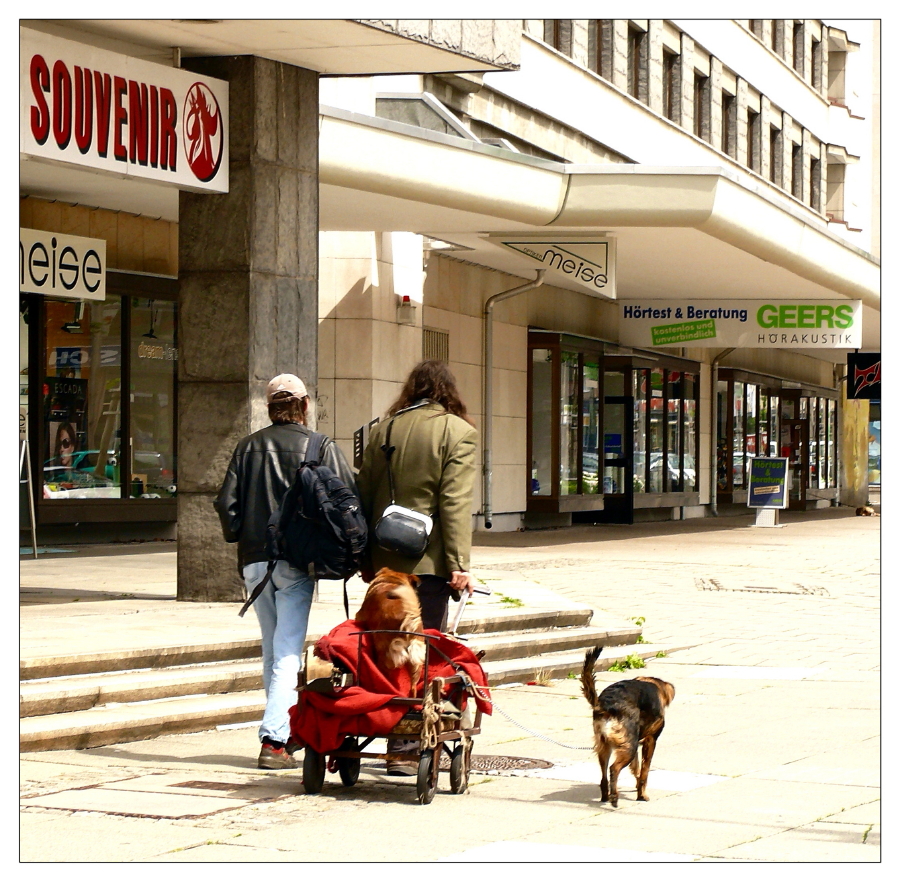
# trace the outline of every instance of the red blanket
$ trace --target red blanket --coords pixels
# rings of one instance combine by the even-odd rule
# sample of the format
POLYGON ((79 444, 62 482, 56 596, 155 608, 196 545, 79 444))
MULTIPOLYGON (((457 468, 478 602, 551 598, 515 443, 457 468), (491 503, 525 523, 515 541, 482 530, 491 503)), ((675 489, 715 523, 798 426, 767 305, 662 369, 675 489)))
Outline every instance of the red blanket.
MULTIPOLYGON (((303 746, 309 746, 321 754, 339 749, 345 736, 385 736, 393 729, 410 707, 389 705, 392 698, 410 696, 410 675, 406 667, 391 671, 380 670, 374 663, 370 635, 359 636, 360 627, 355 620, 347 620, 317 642, 315 654, 327 661, 337 662, 353 674, 355 685, 345 689, 335 696, 303 690, 299 693, 298 704, 290 709, 291 735, 303 746)), ((482 712, 489 715, 492 711, 486 676, 474 653, 463 644, 442 635, 439 631, 428 629, 423 632, 438 638, 431 641, 427 679, 451 676, 457 672, 453 665, 458 665, 480 688, 475 700, 482 712)), ((416 694, 421 695, 426 675, 424 671, 416 694)))

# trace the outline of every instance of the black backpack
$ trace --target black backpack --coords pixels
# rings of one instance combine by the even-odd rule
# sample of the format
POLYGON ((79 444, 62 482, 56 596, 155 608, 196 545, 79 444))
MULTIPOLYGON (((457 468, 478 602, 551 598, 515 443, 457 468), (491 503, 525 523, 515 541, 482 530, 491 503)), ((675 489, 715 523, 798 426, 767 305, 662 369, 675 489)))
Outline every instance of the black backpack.
POLYGON ((255 588, 239 613, 241 617, 264 589, 278 560, 286 560, 294 567, 307 572, 314 579, 344 579, 344 610, 349 614, 346 581, 360 569, 367 540, 367 527, 359 499, 332 470, 318 461, 328 437, 311 432, 304 461, 300 466, 278 509, 270 517, 267 527, 267 543, 268 569, 265 577, 255 588))

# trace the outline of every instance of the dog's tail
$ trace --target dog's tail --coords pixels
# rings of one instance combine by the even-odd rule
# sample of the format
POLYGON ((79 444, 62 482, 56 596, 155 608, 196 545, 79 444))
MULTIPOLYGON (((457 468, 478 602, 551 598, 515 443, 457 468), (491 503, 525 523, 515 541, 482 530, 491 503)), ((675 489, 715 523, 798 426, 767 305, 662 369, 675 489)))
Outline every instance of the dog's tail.
POLYGON ((603 649, 601 644, 586 652, 581 677, 582 693, 592 708, 596 708, 598 704, 598 698, 594 676, 594 667, 597 660, 603 649))

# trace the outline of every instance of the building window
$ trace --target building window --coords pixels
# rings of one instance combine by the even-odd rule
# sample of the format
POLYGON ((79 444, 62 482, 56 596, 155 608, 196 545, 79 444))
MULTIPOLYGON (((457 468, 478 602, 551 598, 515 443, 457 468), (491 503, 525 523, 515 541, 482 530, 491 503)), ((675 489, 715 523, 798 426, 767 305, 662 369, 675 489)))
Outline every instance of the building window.
POLYGON ((760 172, 761 159, 760 154, 760 140, 761 120, 760 113, 748 108, 747 114, 746 145, 746 163, 749 168, 757 173, 760 172))
POLYGON ((772 51, 784 58, 784 20, 772 20, 771 27, 770 38, 772 51))
POLYGON ((809 183, 809 188, 810 206, 816 211, 821 211, 821 184, 820 159, 812 158, 810 162, 809 183))
POLYGON ((812 82, 814 90, 821 92, 822 88, 823 56, 822 42, 818 40, 813 39, 811 43, 812 82))
POLYGON ((755 19, 750 19, 750 30, 760 41, 763 37, 763 20, 755 19))
POLYGON ((646 65, 647 37, 646 32, 633 25, 629 25, 627 49, 627 88, 630 95, 635 98, 646 103, 646 65))
POLYGON ((614 24, 613 20, 591 20, 588 24, 588 67, 606 80, 611 82, 613 78, 613 42, 614 24))
POLYGON ((722 151, 731 157, 736 158, 737 101, 735 96, 723 91, 722 96, 722 151))
POLYGON ((794 22, 793 27, 793 37, 792 41, 793 59, 793 68, 800 76, 804 76, 805 68, 805 29, 802 22, 794 22))
POLYGON ((803 198, 803 165, 802 146, 799 144, 792 144, 791 171, 791 192, 794 197, 800 200, 803 198))
POLYGON ((695 70, 694 77, 693 102, 694 115, 693 120, 693 131, 694 135, 705 140, 709 140, 710 134, 710 98, 709 77, 695 70))
POLYGON ((663 49, 663 68, 662 72, 663 78, 663 115, 668 119, 676 123, 680 122, 680 56, 675 53, 663 49))
POLYGON ((845 221, 844 206, 845 164, 839 163, 834 163, 828 162, 826 166, 827 181, 826 186, 826 198, 825 213, 831 219, 837 221, 845 221))
POLYGON ((827 96, 830 101, 841 104, 845 103, 846 95, 846 85, 845 87, 847 53, 844 51, 830 50, 828 56, 828 87, 827 96))
POLYGON ((572 20, 544 20, 544 41, 558 51, 567 56, 571 57, 572 53, 572 20))
POLYGON ((782 148, 781 130, 774 127, 770 127, 769 134, 769 179, 780 187, 782 183, 782 148))

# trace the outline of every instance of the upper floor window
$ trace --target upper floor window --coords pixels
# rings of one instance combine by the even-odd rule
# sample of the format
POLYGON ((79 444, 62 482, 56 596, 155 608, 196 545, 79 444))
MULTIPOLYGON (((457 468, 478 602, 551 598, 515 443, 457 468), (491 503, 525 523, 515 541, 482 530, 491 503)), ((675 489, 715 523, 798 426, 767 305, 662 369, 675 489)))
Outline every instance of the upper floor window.
POLYGON ((747 138, 746 149, 746 163, 754 172, 760 172, 760 140, 761 118, 759 113, 748 108, 747 115, 747 127, 746 134, 747 138))
POLYGON ((628 31, 627 54, 627 83, 628 93, 633 97, 646 103, 647 97, 646 63, 647 47, 647 33, 631 23, 628 31))
POLYGON ((819 159, 812 158, 810 162, 809 179, 809 205, 816 211, 821 211, 821 167, 819 159))
POLYGON ((588 25, 588 67, 606 80, 612 81, 613 77, 612 71, 613 65, 613 34, 614 24, 612 20, 589 20, 588 25))
POLYGON ((791 193, 796 198, 802 200, 803 196, 803 161, 802 146, 799 144, 792 144, 791 171, 791 193))
POLYGON ((828 88, 827 97, 832 101, 839 103, 845 103, 845 81, 847 52, 830 49, 828 55, 828 88))
POLYGON ((693 102, 694 107, 693 126, 693 132, 697 137, 709 140, 710 129, 709 122, 709 110, 710 98, 709 77, 695 70, 694 79, 693 102))
POLYGON ((782 179, 782 148, 781 130, 774 127, 770 127, 769 136, 769 179, 774 183, 781 187, 782 179))
POLYGON ((822 88, 823 56, 822 41, 814 39, 811 42, 811 53, 812 75, 811 79, 813 88, 821 92, 822 88))
POLYGON ((544 41, 563 54, 571 57, 572 53, 572 20, 544 20, 544 41))
POLYGON ((735 96, 723 91, 722 96, 722 152, 736 159, 737 110, 737 101, 735 96))
POLYGON ((805 74, 805 29, 802 22, 794 22, 793 27, 793 66, 795 71, 802 76, 805 74))
POLYGON ((827 162, 826 201, 825 212, 831 220, 844 221, 844 195, 845 173, 846 166, 842 163, 827 162))
POLYGON ((663 53, 663 114, 666 118, 675 122, 680 122, 680 56, 664 48, 663 53))

